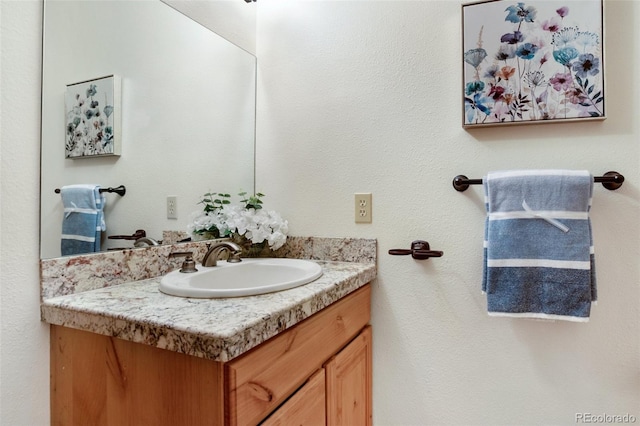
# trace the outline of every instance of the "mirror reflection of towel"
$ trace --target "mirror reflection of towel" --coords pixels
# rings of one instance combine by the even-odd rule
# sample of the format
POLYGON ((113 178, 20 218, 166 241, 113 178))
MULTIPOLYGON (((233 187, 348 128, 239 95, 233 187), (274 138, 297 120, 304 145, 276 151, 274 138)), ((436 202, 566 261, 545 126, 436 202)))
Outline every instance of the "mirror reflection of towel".
POLYGON ((591 302, 596 301, 596 290, 593 248, 589 210, 591 205, 593 178, 588 171, 558 170, 522 170, 514 171, 491 172, 483 179, 485 191, 487 212, 485 235, 483 291, 487 294, 489 315, 500 316, 558 319, 584 322, 589 320, 591 302))
POLYGON ((106 229, 103 210, 106 198, 100 193, 98 185, 69 185, 61 188, 61 196, 64 209, 64 215, 62 223, 61 250, 62 255, 69 255, 96 252, 100 251, 101 233, 106 229))

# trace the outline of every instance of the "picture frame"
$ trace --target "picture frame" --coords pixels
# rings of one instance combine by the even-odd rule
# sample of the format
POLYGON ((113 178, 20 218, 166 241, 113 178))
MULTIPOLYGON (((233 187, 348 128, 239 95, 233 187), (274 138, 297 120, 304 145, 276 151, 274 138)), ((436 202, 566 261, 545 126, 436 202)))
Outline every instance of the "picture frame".
POLYGON ((462 41, 463 93, 462 124, 464 129, 520 124, 570 122, 605 119, 603 0, 485 0, 462 4, 462 41))
POLYGON ((77 159, 121 155, 121 78, 115 74, 66 85, 65 97, 65 159, 77 159))

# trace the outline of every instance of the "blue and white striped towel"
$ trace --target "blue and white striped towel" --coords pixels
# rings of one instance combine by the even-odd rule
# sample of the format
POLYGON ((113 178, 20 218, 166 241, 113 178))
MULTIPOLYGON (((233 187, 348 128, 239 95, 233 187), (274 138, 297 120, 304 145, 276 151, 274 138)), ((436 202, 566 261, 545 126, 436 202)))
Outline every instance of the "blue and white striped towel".
POLYGON ((485 229, 483 290, 487 296, 489 315, 502 316, 588 321, 592 301, 596 300, 596 289, 593 245, 589 212, 592 198, 593 178, 588 171, 556 170, 491 171, 483 180, 486 200, 487 216, 485 229))
POLYGON ((100 251, 101 234, 106 228, 103 211, 105 203, 105 196, 99 192, 99 185, 69 185, 61 188, 61 196, 64 208, 64 215, 62 224, 61 251, 62 255, 69 255, 96 252, 100 251))

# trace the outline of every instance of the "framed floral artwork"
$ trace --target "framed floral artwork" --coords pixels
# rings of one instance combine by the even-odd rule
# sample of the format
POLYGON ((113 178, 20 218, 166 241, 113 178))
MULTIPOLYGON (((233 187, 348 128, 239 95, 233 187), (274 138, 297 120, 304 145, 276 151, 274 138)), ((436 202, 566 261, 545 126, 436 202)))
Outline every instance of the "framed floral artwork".
POLYGON ((67 85, 65 96, 65 157, 71 159, 88 158, 100 156, 106 156, 121 155, 121 143, 120 139, 121 126, 120 119, 121 115, 120 100, 121 91, 120 78, 115 75, 108 76, 80 82, 67 85))
POLYGON ((497 125, 605 119, 604 61, 603 54, 603 0, 531 0, 522 2, 498 0, 467 3, 462 6, 463 36, 463 128, 487 127, 497 125))

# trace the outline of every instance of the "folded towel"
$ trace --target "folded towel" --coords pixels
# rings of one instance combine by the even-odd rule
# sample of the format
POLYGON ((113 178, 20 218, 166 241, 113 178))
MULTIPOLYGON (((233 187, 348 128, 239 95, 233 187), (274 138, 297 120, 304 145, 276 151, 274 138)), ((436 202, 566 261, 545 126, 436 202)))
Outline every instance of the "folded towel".
POLYGON ((487 296, 489 315, 569 320, 574 321, 588 321, 592 301, 596 300, 595 272, 591 228, 589 216, 594 178, 586 171, 556 170, 523 170, 491 172, 483 179, 486 199, 487 216, 485 230, 483 289, 487 296))
POLYGON ((64 208, 64 215, 62 224, 61 251, 62 255, 68 255, 95 252, 100 251, 100 244, 101 232, 106 229, 103 210, 105 203, 105 197, 100 193, 98 185, 69 185, 61 188, 61 195, 64 208))

